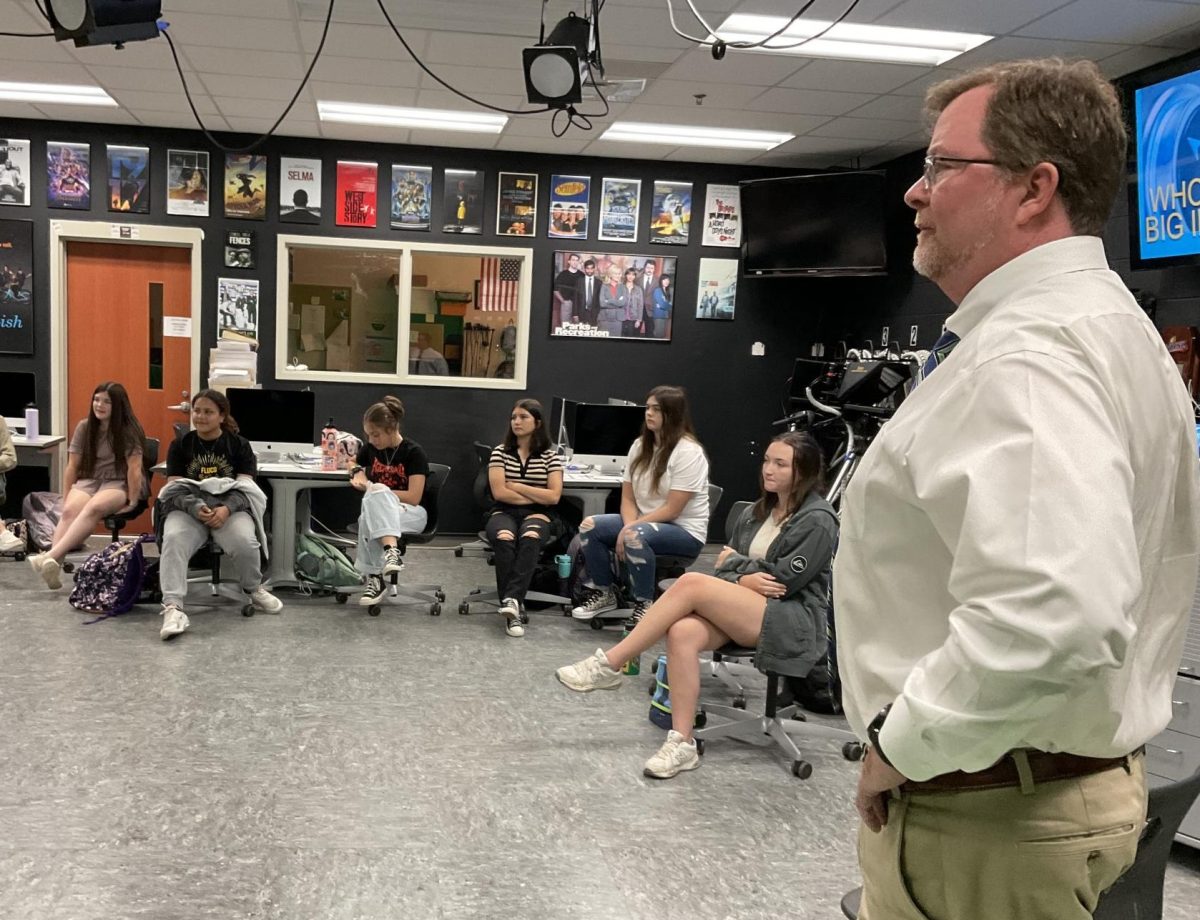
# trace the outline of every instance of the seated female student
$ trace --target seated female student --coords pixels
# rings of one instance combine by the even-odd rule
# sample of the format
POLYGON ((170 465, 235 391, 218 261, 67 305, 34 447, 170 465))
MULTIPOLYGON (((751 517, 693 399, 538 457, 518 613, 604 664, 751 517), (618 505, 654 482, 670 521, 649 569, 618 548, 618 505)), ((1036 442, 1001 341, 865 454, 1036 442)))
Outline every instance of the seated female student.
POLYGON ((535 399, 521 399, 515 404, 503 443, 493 449, 489 462, 488 481, 494 503, 488 514, 485 532, 493 551, 498 595, 502 599, 499 611, 506 621, 506 635, 521 638, 525 631, 521 621, 521 607, 536 567, 543 539, 551 526, 552 510, 561 497, 563 475, 561 459, 553 449, 546 429, 542 405, 535 399))
POLYGON ((644 774, 665 779, 700 765, 692 730, 699 692, 699 652, 719 648, 731 641, 757 649, 756 664, 759 669, 803 678, 826 651, 831 575, 830 566, 837 529, 836 514, 817 489, 823 478, 823 459, 819 446, 808 433, 790 432, 776 437, 768 446, 762 463, 761 498, 738 519, 731 544, 719 554, 714 576, 688 572, 654 603, 637 627, 606 653, 598 649, 593 656, 555 672, 566 687, 581 692, 619 687, 621 665, 666 636, 673 728, 659 751, 646 762, 644 774))
POLYGON ((248 440, 239 435, 225 395, 207 388, 192 398, 192 431, 171 443, 167 459, 168 485, 159 493, 160 586, 163 594, 161 638, 167 640, 185 631, 190 623, 182 605, 187 593, 188 561, 211 537, 237 572, 239 583, 257 609, 277 614, 284 605, 262 583, 262 548, 267 543, 263 523, 267 499, 254 481, 257 462, 248 440))
POLYGON ((587 572, 586 593, 571 615, 584 621, 617 607, 617 599, 613 591, 614 572, 610 553, 615 553, 618 566, 627 575, 635 605, 628 625, 638 622, 654 599, 656 553, 697 557, 706 539, 709 514, 707 457, 694 432, 684 390, 674 386, 658 386, 648 394, 642 433, 629 450, 622 486, 620 513, 587 517, 580 526, 581 545, 587 572))
POLYGON ((385 577, 402 569, 403 563, 398 545, 401 534, 422 532, 427 522, 427 512, 420 504, 429 470, 426 454, 419 444, 402 436, 400 427, 406 411, 398 398, 389 395, 369 407, 362 418, 366 440, 350 469, 350 485, 364 493, 358 526, 358 543, 354 566, 368 578, 367 590, 360 598, 360 604, 367 606, 378 603, 386 594, 385 577))
MULTIPOLYGON (((12 438, 4 418, 0 415, 0 505, 6 500, 6 478, 5 473, 17 466, 17 457, 12 438)), ((4 521, 0 518, 0 552, 14 552, 24 550, 26 545, 24 541, 6 528, 4 521)))
POLYGON ((97 386, 93 393, 88 417, 77 424, 68 447, 68 461, 63 483, 64 495, 63 513, 53 534, 50 549, 42 554, 29 557, 29 563, 51 589, 61 588, 61 563, 66 554, 83 544, 104 517, 114 512, 132 509, 142 497, 147 486, 142 461, 144 433, 134 414, 125 388, 120 383, 106 382, 97 386))

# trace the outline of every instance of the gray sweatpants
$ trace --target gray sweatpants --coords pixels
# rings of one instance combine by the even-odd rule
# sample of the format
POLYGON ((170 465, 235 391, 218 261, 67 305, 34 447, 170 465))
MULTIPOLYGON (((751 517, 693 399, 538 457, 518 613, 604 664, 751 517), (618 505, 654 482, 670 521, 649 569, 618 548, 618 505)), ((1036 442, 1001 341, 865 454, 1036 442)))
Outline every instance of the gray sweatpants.
POLYGON ((375 491, 364 494, 358 525, 358 537, 355 568, 365 574, 381 574, 384 562, 384 547, 379 538, 386 536, 398 537, 407 533, 419 533, 426 527, 427 513, 423 507, 401 503, 394 493, 387 491, 375 491))
POLYGON ((248 592, 258 588, 262 583, 260 548, 253 519, 247 512, 234 512, 221 528, 212 530, 185 511, 176 510, 169 513, 164 524, 160 556, 160 581, 164 605, 173 604, 182 607, 187 595, 187 576, 189 559, 206 543, 210 533, 228 561, 235 567, 241 587, 248 592))

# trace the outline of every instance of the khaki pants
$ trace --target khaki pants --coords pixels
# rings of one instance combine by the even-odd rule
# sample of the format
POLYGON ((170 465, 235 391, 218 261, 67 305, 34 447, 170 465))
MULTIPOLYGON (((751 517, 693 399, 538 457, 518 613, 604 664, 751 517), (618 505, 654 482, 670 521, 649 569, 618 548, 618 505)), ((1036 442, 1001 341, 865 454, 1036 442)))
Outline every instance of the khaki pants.
POLYGON ((878 835, 860 825, 858 848, 864 888, 860 920, 1084 920, 1091 917, 1099 898, 1133 862, 1146 813, 1144 758, 1140 754, 1130 760, 1130 770, 1118 767, 1087 776, 1038 784, 1028 796, 1019 787, 938 793, 902 793, 889 799, 887 824, 878 835))

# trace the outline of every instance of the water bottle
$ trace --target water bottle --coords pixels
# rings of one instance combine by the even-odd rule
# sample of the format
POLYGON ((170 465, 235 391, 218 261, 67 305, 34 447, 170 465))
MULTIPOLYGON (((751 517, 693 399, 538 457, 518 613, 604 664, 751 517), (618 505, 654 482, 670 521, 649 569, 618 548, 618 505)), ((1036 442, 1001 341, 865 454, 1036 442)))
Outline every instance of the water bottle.
MULTIPOLYGON (((621 669, 621 673, 630 676, 635 676, 640 674, 640 655, 635 655, 626 661, 621 669)), ((629 630, 623 630, 622 639, 629 635, 629 630)))
POLYGON ((35 404, 31 403, 25 408, 25 434, 27 438, 37 438, 39 435, 39 413, 35 404))
POLYGON ((322 458, 321 467, 322 471, 337 471, 337 436, 338 432, 334 424, 334 419, 330 417, 326 426, 322 431, 321 440, 322 458))

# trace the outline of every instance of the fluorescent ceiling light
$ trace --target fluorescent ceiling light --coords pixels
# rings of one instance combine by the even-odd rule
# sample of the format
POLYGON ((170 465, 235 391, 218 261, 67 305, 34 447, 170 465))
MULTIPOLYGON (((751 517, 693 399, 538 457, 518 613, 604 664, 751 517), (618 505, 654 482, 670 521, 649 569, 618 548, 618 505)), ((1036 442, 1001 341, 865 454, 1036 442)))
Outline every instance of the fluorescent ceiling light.
MULTIPOLYGON (((811 57, 824 57, 937 66, 992 39, 990 35, 858 24, 845 22, 832 26, 826 21, 800 19, 763 47, 751 50, 769 53, 780 53, 811 57), (797 44, 828 29, 821 37, 797 44)), ((788 17, 736 13, 729 16, 718 29, 719 40, 726 42, 759 42, 784 26, 788 17)))
POLYGON ((794 138, 792 134, 781 132, 627 122, 614 122, 602 136, 600 140, 629 141, 647 143, 657 143, 674 146, 699 146, 744 149, 769 150, 794 138))
POLYGON ((91 105, 117 107, 118 103, 99 87, 94 86, 12 82, 0 82, 0 99, 18 101, 80 105, 91 105))
POLYGON ((499 134, 507 123, 508 117, 496 114, 338 102, 318 100, 319 117, 324 121, 349 123, 499 134))

